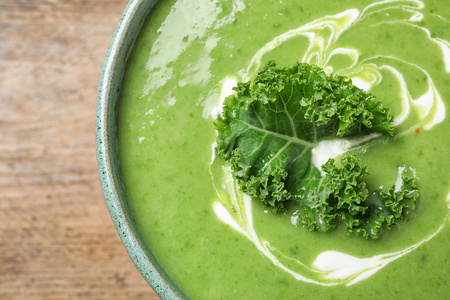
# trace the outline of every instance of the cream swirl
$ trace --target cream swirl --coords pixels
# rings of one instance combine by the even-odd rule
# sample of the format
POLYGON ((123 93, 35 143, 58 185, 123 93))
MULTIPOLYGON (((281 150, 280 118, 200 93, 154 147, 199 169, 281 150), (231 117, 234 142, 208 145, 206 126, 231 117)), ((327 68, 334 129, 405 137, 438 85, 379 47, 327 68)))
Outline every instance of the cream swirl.
MULTIPOLYGON (((428 42, 440 49, 445 72, 450 74, 450 42, 432 36, 427 28, 422 26, 424 2, 416 0, 385 0, 368 5, 362 10, 352 9, 333 15, 324 17, 286 32, 274 38, 255 53, 248 67, 240 73, 240 79, 245 81, 254 77, 266 55, 291 39, 302 37, 308 39, 308 46, 305 52, 299 54, 299 60, 321 66, 329 73, 333 72, 350 77, 357 86, 366 90, 370 90, 383 82, 383 74, 390 74, 398 85, 398 95, 400 107, 396 113, 394 125, 403 129, 399 136, 407 134, 418 127, 428 130, 441 123, 446 118, 446 109, 442 98, 427 68, 404 57, 382 54, 366 55, 356 47, 343 47, 338 45, 341 37, 347 32, 376 16, 385 15, 377 22, 368 24, 372 27, 396 24, 414 29, 421 33, 428 42), (425 92, 414 97, 409 85, 410 79, 401 71, 407 67, 425 78, 425 92), (336 67, 332 65, 332 58, 338 55, 344 55, 350 63, 346 66, 336 67)), ((385 253, 370 257, 357 257, 344 253, 331 250, 319 253, 310 265, 296 258, 287 256, 272 246, 270 242, 260 237, 254 228, 251 207, 251 199, 240 191, 236 182, 233 178, 229 167, 219 164, 215 158, 213 145, 210 169, 218 199, 213 205, 213 209, 220 220, 248 238, 262 254, 272 261, 277 266, 298 280, 326 286, 342 284, 351 285, 369 277, 393 261, 413 251, 440 233, 446 224, 448 218, 433 232, 423 239, 404 249, 391 253, 385 253)), ((238 76, 235 76, 223 81, 221 102, 212 114, 214 119, 220 111, 224 97, 228 95, 238 76)), ((442 20, 448 22, 444 17, 436 16, 442 20)), ((296 215, 291 216, 295 222, 296 215)))

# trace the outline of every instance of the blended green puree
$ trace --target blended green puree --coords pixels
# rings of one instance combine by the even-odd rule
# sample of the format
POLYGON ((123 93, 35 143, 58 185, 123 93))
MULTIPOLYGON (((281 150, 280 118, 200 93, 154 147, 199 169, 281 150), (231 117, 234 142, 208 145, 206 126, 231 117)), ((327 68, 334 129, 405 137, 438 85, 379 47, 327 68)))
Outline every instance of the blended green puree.
POLYGON ((450 116, 450 2, 443 0, 403 1, 333 0, 289 0, 275 1, 249 0, 168 0, 157 3, 146 20, 128 61, 120 96, 118 115, 118 133, 121 173, 128 201, 141 234, 161 265, 185 293, 193 299, 448 299, 450 290, 450 226, 448 217, 450 197, 450 116), (345 236, 343 225, 326 233, 310 231, 293 225, 295 206, 284 213, 273 214, 257 201, 252 201, 251 220, 241 220, 235 208, 225 205, 221 206, 243 231, 233 228, 231 221, 216 213, 215 207, 232 194, 225 185, 216 184, 218 176, 226 176, 211 167, 216 134, 213 125, 220 103, 237 81, 249 80, 267 60, 275 60, 281 66, 303 61, 318 65, 327 71, 351 77, 357 86, 369 90, 392 111, 395 117, 396 137, 390 144, 379 143, 355 153, 369 169, 369 190, 392 186, 396 182, 400 167, 409 167, 414 170, 420 193, 419 205, 412 216, 375 240, 345 236), (322 253, 335 253, 327 263, 317 257, 322 253))

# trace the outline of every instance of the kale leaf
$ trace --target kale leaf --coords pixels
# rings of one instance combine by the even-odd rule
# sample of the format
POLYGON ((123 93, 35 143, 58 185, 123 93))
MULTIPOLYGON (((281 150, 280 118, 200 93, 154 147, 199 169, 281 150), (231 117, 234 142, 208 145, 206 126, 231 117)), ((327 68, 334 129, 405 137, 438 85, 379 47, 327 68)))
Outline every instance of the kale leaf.
POLYGON ((312 151, 320 141, 336 138, 346 138, 377 133, 384 136, 393 136, 392 116, 373 95, 354 86, 348 78, 336 75, 328 75, 319 67, 300 62, 290 67, 281 68, 270 62, 259 71, 254 81, 240 82, 235 89, 236 93, 225 100, 222 114, 218 116, 215 126, 218 131, 216 153, 230 163, 234 177, 239 183, 242 191, 266 204, 273 212, 285 211, 287 202, 292 202, 299 206, 299 223, 312 230, 326 231, 336 226, 336 221, 342 219, 346 225, 348 234, 363 235, 367 237, 378 237, 380 229, 383 224, 388 228, 414 208, 419 195, 411 175, 406 173, 401 190, 395 187, 388 191, 377 191, 377 201, 371 201, 366 184, 362 179, 368 172, 353 155, 347 155, 338 162, 331 158, 319 169, 312 163, 312 151))

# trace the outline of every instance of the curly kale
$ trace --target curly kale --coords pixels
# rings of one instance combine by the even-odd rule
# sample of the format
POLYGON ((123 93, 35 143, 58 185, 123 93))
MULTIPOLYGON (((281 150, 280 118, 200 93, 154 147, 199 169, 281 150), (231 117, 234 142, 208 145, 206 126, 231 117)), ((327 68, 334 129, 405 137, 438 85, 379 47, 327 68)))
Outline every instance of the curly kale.
POLYGON ((242 191, 266 204, 273 212, 285 211, 287 202, 294 202, 299 208, 299 223, 312 230, 325 231, 335 227, 338 220, 343 220, 347 228, 347 233, 374 238, 378 237, 382 226, 388 228, 415 208, 419 193, 411 174, 407 172, 402 173, 403 184, 401 188, 395 186, 388 191, 376 192, 377 201, 372 201, 363 178, 368 172, 366 167, 361 165, 357 158, 351 155, 345 156, 338 162, 331 158, 319 169, 312 163, 312 149, 321 141, 336 138, 358 137, 374 133, 389 137, 394 135, 393 117, 373 95, 354 86, 348 78, 336 75, 328 75, 319 67, 300 62, 291 67, 280 68, 273 62, 269 62, 252 81, 238 84, 234 94, 225 100, 223 112, 214 123, 218 132, 216 153, 230 163, 234 177, 239 183, 242 191))

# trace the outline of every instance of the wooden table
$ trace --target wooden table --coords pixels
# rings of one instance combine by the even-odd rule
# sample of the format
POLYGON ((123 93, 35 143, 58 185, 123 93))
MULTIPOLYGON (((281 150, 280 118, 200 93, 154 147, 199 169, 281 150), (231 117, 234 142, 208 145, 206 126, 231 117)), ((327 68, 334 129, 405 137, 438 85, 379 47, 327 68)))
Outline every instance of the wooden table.
POLYGON ((110 219, 103 197, 97 172, 95 153, 94 124, 97 86, 103 62, 113 31, 126 4, 126 0, 0 0, 0 299, 158 299, 156 295, 137 271, 128 256, 110 219))

